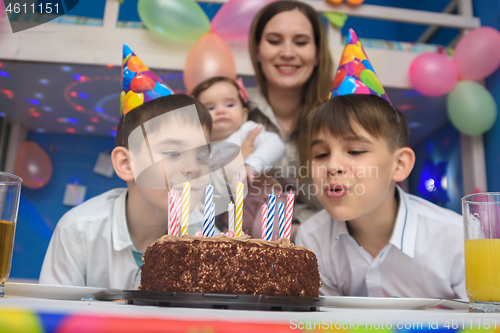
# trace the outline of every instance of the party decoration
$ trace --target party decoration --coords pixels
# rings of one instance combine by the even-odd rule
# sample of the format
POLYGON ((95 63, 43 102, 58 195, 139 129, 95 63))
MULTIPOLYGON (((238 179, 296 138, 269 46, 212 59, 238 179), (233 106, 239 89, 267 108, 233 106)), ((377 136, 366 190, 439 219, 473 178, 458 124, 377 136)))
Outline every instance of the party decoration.
POLYGON ((291 228, 293 215, 294 201, 295 194, 290 192, 287 196, 287 203, 285 217, 285 226, 284 237, 290 239, 291 233, 291 228))
POLYGON ((420 93, 427 96, 440 96, 449 93, 455 86, 459 78, 458 71, 454 63, 445 55, 437 53, 425 53, 416 57, 411 64, 409 71, 410 80, 413 87, 420 93))
POLYGON ((75 183, 76 184, 66 184, 66 186, 63 198, 63 205, 66 206, 73 207, 79 205, 85 201, 86 190, 86 186, 79 185, 75 183))
POLYGON ((436 204, 442 204, 450 201, 449 199, 446 186, 443 186, 445 181, 443 181, 446 177, 448 162, 444 161, 440 162, 436 165, 430 160, 425 160, 423 164, 421 173, 420 178, 420 183, 417 190, 419 195, 423 198, 436 204))
POLYGON ((463 37, 457 44, 454 55, 454 61, 458 69, 461 79, 466 80, 478 80, 486 78, 498 69, 500 65, 500 32, 494 28, 488 27, 482 27, 473 30, 463 37))
POLYGON ((228 232, 235 232, 235 218, 234 207, 234 203, 232 202, 231 201, 228 205, 228 232))
POLYGON ((32 141, 26 141, 18 149, 15 161, 14 173, 23 179, 23 186, 32 189, 39 189, 46 185, 51 178, 53 169, 52 163, 47 153, 36 143, 32 141))
POLYGON ((359 5, 363 3, 365 1, 363 0, 345 0, 351 5, 359 5))
POLYGON ((103 152, 99 153, 98 158, 93 168, 93 172, 97 174, 108 178, 112 178, 114 174, 114 169, 111 158, 110 154, 107 152, 103 152))
POLYGON ((276 205, 276 195, 274 195, 274 189, 273 187, 272 192, 272 193, 269 197, 269 202, 267 216, 266 225, 265 236, 265 240, 268 241, 272 241, 273 239, 274 220, 276 205))
POLYGON ((251 23, 254 17, 260 9, 277 0, 230 0, 224 4, 223 4, 211 21, 211 32, 215 33, 225 40, 242 41, 247 41, 248 39, 251 23))
POLYGON ((133 51, 124 43, 123 48, 122 83, 120 99, 120 116, 122 117, 133 109, 151 100, 164 96, 173 94, 173 91, 137 57, 133 51))
POLYGON ((470 135, 481 135, 490 129, 495 122, 497 115, 497 107, 494 99, 488 90, 476 82, 464 80, 458 83, 448 96, 447 103, 448 114, 451 122, 460 132, 470 135))
POLYGON ((284 204, 280 201, 279 200, 278 207, 278 211, 279 231, 279 238, 284 238, 285 236, 285 211, 284 204))
POLYGON ((265 241, 266 235, 267 217, 268 206, 265 202, 262 206, 262 239, 264 239, 265 241))
POLYGON ((202 37, 193 45, 188 54, 184 68, 184 83, 188 93, 199 83, 208 78, 215 76, 224 76, 236 79, 236 65, 231 51, 222 38, 213 33, 208 33, 202 37))
POLYGON ((210 30, 210 21, 199 5, 193 0, 138 0, 138 12, 142 21, 150 31, 162 37, 175 40, 196 40, 210 30))
POLYGON ((340 63, 339 68, 336 74, 332 88, 331 98, 338 96, 352 94, 372 94, 381 97, 390 102, 386 93, 370 63, 366 54, 354 30, 350 29, 347 38, 346 43, 340 63))
POLYGON ((236 195, 236 199, 235 226, 235 235, 239 237, 239 236, 243 236, 242 226, 243 210, 244 185, 241 181, 237 181, 236 195))
POLYGON ((337 28, 342 28, 345 24, 346 19, 347 21, 348 16, 344 13, 341 11, 337 12, 322 12, 322 14, 333 26, 337 28))
POLYGON ((190 208, 190 191, 191 185, 188 180, 183 184, 182 201, 182 206, 181 211, 182 209, 181 228, 181 236, 187 235, 188 233, 189 218, 190 208))
POLYGON ((212 214, 213 192, 213 187, 210 182, 206 187, 205 195, 204 212, 203 234, 204 237, 208 237, 213 233, 211 221, 212 219, 212 214))

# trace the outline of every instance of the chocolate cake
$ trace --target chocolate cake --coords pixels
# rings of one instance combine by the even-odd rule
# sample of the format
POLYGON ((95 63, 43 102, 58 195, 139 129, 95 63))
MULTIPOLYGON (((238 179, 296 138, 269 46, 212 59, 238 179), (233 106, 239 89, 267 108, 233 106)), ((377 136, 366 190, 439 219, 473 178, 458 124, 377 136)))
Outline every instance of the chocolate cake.
POLYGON ((317 297, 319 293, 320 279, 316 255, 311 250, 296 246, 287 239, 282 239, 272 242, 246 237, 227 237, 223 235, 212 237, 197 237, 187 236, 177 237, 166 235, 159 239, 147 249, 144 255, 141 270, 141 284, 138 290, 155 291, 198 292, 203 293, 260 295, 277 296, 298 296, 317 297))

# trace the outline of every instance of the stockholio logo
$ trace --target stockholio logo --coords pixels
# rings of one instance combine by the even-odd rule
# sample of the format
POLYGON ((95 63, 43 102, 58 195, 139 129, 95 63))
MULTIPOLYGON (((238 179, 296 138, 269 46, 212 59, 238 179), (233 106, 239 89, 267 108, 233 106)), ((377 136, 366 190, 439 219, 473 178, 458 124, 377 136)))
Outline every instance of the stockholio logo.
POLYGON ((25 1, 13 0, 3 0, 5 8, 13 33, 33 28, 58 18, 67 13, 78 4, 79 0, 29 0, 25 1))

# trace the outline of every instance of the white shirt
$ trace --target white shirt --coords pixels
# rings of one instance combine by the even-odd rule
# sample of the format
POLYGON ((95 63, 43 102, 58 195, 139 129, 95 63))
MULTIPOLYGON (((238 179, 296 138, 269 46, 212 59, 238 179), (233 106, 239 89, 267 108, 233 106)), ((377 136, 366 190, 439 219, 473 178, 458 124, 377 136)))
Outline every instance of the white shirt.
MULTIPOLYGON (((142 255, 133 244, 128 229, 126 219, 126 202, 127 188, 120 188, 111 190, 89 200, 67 212, 59 221, 52 236, 42 267, 39 282, 41 284, 55 284, 123 289, 136 289, 140 281, 140 259, 142 255)), ((202 230, 202 223, 189 224, 189 235, 202 230)), ((203 217, 200 212, 194 211, 190 216, 190 220, 201 221, 203 217)))
POLYGON ((396 222, 389 244, 374 258, 366 251, 349 235, 345 221, 334 221, 324 209, 300 226, 296 239, 296 244, 312 249, 318 258, 319 269, 322 283, 320 294, 327 295, 386 297, 395 296, 402 297, 457 298, 466 299, 464 255, 464 237, 462 217, 457 213, 440 207, 418 197, 406 193, 398 187, 400 202, 396 222))
MULTIPOLYGON (((244 163, 250 166, 259 173, 261 173, 267 168, 275 167, 282 159, 285 153, 285 144, 276 133, 269 132, 264 129, 262 129, 258 136, 254 140, 253 144, 255 151, 249 155, 244 163)), ((252 121, 247 121, 241 125, 239 129, 234 132, 222 142, 228 142, 236 144, 240 146, 246 138, 249 132, 260 125, 252 121)), ((213 147, 216 147, 216 142, 213 147)))

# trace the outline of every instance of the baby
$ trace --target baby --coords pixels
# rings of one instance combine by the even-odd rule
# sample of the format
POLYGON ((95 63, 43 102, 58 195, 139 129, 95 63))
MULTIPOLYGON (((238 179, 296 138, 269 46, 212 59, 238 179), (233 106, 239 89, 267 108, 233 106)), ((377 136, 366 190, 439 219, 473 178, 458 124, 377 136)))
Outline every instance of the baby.
POLYGON ((220 142, 228 142, 236 144, 240 146, 246 138, 250 131, 258 127, 262 129, 253 142, 255 149, 245 160, 247 175, 249 182, 253 181, 255 175, 259 175, 268 168, 271 168, 279 163, 283 157, 285 152, 285 146, 283 142, 277 134, 265 131, 260 124, 247 120, 249 111, 248 106, 248 95, 241 79, 235 80, 225 77, 213 77, 198 84, 193 90, 192 95, 204 104, 209 111, 213 121, 213 127, 211 137, 211 142, 215 143, 220 142))
MULTIPOLYGON (((283 159, 285 152, 285 145, 278 135, 264 130, 262 125, 247 120, 249 112, 248 104, 248 95, 241 79, 235 80, 225 77, 213 77, 202 82, 193 89, 192 95, 205 105, 211 115, 213 124, 211 136, 213 151, 217 149, 218 143, 227 142, 241 146, 251 131, 258 128, 260 132, 254 140, 253 145, 255 150, 245 158, 245 166, 247 177, 249 182, 248 193, 244 201, 243 218, 243 231, 255 238, 261 238, 261 228, 253 227, 261 224, 259 212, 266 197, 267 188, 269 177, 262 183, 253 180, 265 171, 275 166, 283 159)), ((226 224, 224 213, 215 221, 219 228, 223 228, 226 224)))

